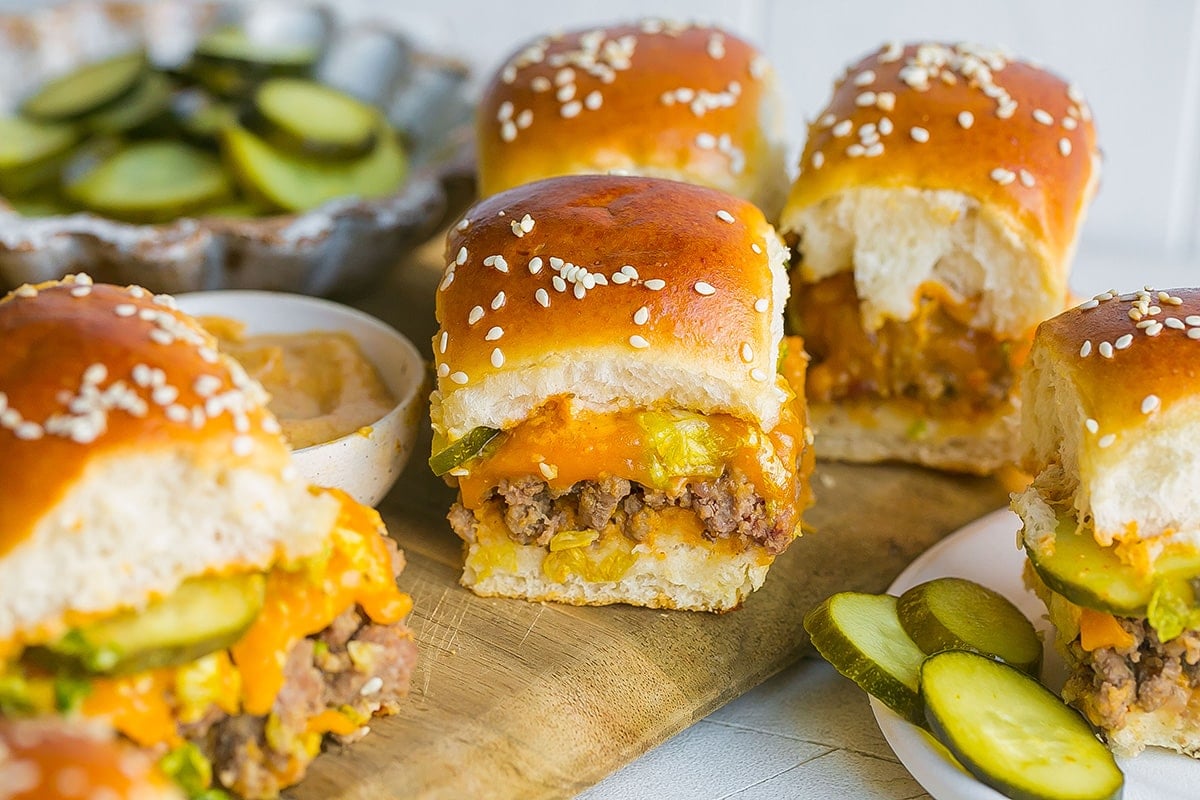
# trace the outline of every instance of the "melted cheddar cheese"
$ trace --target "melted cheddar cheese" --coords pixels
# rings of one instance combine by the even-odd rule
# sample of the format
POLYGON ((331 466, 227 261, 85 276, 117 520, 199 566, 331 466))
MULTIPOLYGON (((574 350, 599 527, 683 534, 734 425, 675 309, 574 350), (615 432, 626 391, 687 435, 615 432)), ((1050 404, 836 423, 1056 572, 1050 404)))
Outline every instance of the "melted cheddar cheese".
MULTIPOLYGON (((639 420, 639 410, 605 414, 573 412, 569 398, 558 398, 547 403, 529 418, 505 433, 503 439, 487 456, 471 464, 457 479, 464 507, 479 510, 502 479, 530 475, 546 481, 553 491, 566 491, 577 482, 597 479, 605 475, 619 477, 647 486, 654 486, 660 481, 652 463, 646 430, 639 420)), ((777 426, 767 433, 755 424, 727 414, 710 414, 702 416, 708 433, 720 443, 719 450, 727 454, 725 465, 739 470, 750 479, 767 502, 794 503, 799 496, 803 470, 796 469, 805 443, 804 423, 793 403, 785 403, 777 426)), ((680 486, 695 475, 679 475, 676 479, 680 486)))
MULTIPOLYGON (((342 501, 341 511, 325 553, 294 565, 279 565, 268 574, 264 605, 255 623, 229 651, 204 657, 210 661, 199 680, 195 663, 122 677, 96 680, 81 709, 86 716, 107 718, 115 728, 142 746, 181 744, 177 723, 196 717, 196 704, 203 699, 229 713, 268 714, 283 684, 286 655, 298 640, 323 630, 347 609, 358 605, 373 622, 393 625, 411 611, 411 598, 396 587, 382 523, 376 511, 355 502, 338 490, 328 490, 342 501)), ((359 726, 337 710, 316 715, 308 724, 308 733, 344 733, 359 726)))

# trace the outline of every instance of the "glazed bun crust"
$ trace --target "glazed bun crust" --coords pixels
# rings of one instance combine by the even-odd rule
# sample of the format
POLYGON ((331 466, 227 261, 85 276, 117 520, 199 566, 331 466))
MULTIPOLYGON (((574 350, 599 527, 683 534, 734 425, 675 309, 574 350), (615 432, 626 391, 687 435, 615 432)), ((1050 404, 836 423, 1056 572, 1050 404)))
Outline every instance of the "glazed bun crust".
POLYGON ((1071 494, 1076 511, 1093 517, 1096 538, 1104 543, 1170 534, 1188 538, 1200 548, 1200 495, 1194 489, 1200 482, 1200 290, 1192 288, 1132 292, 1119 297, 1107 292, 1043 323, 1038 329, 1023 379, 1023 434, 1028 470, 1037 474, 1059 466, 1065 483, 1057 492, 1071 494))
POLYGON ((536 182, 488 198, 471 209, 447 237, 446 272, 436 296, 438 330, 433 342, 438 381, 433 410, 434 427, 454 440, 476 426, 504 428, 522 420, 551 397, 570 394, 581 407, 602 412, 633 408, 678 407, 705 413, 729 413, 771 430, 787 395, 777 385, 776 366, 783 332, 781 310, 787 296, 786 251, 756 206, 714 190, 667 180, 614 176, 571 176, 536 182))
POLYGON ((5 473, 5 494, 22 502, 0 502, 0 556, 28 536, 33 524, 86 472, 90 462, 110 455, 183 446, 211 458, 278 473, 289 463, 289 452, 265 406, 266 397, 233 361, 217 355, 215 340, 195 322, 176 310, 171 297, 68 278, 61 283, 22 288, 0 300, 0 403, 5 416, 0 422, 0 464, 22 465, 5 473), (193 409, 204 409, 214 397, 230 409, 227 413, 193 415, 193 409), (122 402, 137 408, 134 414, 121 410, 122 402))
POLYGON ((763 56, 751 44, 717 28, 652 21, 586 30, 537 39, 513 53, 484 90, 477 116, 478 165, 481 195, 487 196, 543 177, 616 171, 695 182, 750 199, 773 217, 786 191, 782 120, 773 74, 763 56))

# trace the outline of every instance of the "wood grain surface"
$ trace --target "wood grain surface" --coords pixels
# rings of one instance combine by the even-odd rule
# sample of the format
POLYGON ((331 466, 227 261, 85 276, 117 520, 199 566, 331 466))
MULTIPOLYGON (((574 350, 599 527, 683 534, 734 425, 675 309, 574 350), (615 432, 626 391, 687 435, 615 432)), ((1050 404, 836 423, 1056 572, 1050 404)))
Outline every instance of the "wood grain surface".
MULTIPOLYGON (((410 621, 421 653, 409 698, 398 716, 374 721, 371 734, 353 747, 323 755, 313 765, 305 782, 287 795, 296 800, 339 800, 343 798, 568 798, 810 652, 801 621, 806 611, 832 592, 848 589, 880 591, 916 556, 951 531, 1008 501, 1004 489, 995 481, 900 466, 818 465, 815 485, 818 503, 804 518, 813 531, 795 542, 772 568, 763 587, 738 610, 722 615, 622 607, 586 608, 477 597, 458 585, 462 550, 444 517, 454 493, 426 470, 427 432, 400 480, 380 508, 406 554, 409 563, 399 581, 416 603, 410 621)), ((398 269, 381 291, 354 303, 402 330, 428 356, 433 329, 432 295, 441 273, 439 238, 398 269)))

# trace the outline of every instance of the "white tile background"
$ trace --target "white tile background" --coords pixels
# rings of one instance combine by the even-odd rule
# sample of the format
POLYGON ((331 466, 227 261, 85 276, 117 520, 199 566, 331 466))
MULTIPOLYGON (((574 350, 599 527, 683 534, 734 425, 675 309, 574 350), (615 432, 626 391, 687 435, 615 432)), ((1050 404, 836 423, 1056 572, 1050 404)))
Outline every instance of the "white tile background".
MULTIPOLYGON (((1150 281, 1161 285, 1200 284, 1200 4, 1194 0, 1156 0, 1142 4, 1118 0, 979 0, 957 4, 942 0, 860 0, 854 3, 802 0, 613 0, 604 2, 559 0, 391 0, 342 0, 330 3, 348 20, 377 20, 408 30, 427 47, 464 59, 482 77, 522 42, 542 32, 652 15, 717 22, 761 45, 776 66, 786 90, 787 116, 794 150, 801 148, 805 118, 816 114, 824 103, 831 79, 848 63, 887 40, 962 40, 998 45, 1041 62, 1082 85, 1095 111, 1106 162, 1101 190, 1089 217, 1073 282, 1077 290, 1087 293, 1114 285, 1122 289, 1150 281)), ((36 0, 0 0, 0 10, 28 9, 42 4, 36 0)))

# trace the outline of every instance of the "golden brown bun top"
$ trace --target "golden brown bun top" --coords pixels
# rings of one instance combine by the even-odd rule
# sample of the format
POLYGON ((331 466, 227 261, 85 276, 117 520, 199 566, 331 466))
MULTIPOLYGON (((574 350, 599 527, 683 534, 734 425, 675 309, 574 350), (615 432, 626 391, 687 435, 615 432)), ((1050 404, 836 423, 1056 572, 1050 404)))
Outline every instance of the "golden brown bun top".
POLYGON ((848 189, 867 187, 902 187, 958 191, 973 197, 1045 247, 1047 260, 1065 271, 1086 206, 1098 181, 1099 157, 1091 112, 1079 89, 1048 71, 988 49, 962 44, 891 44, 857 62, 836 84, 829 104, 810 126, 797 180, 793 184, 783 219, 795 212, 848 189))
POLYGON ((1031 357, 1047 357, 1059 376, 1070 380, 1079 396, 1082 408, 1097 424, 1090 434, 1099 438, 1138 428, 1152 415, 1169 410, 1175 402, 1195 399, 1200 388, 1200 289, 1180 288, 1164 290, 1145 290, 1118 295, 1106 292, 1039 325, 1031 357))
POLYGON ((109 800, 183 800, 183 794, 160 770, 149 754, 115 737, 111 730, 97 723, 82 720, 70 721, 59 718, 20 719, 12 720, 0 718, 0 791, 5 800, 77 800, 81 798, 105 798, 109 800))
POLYGON ((0 459, 6 500, 0 504, 0 555, 10 551, 30 533, 34 525, 84 473, 91 460, 124 452, 185 450, 197 457, 227 460, 282 474, 290 460, 277 423, 265 408, 265 395, 237 364, 217 353, 215 340, 189 317, 174 309, 174 299, 138 288, 94 284, 85 274, 34 286, 24 285, 0 300, 0 459))
MULTIPOLYGON (((755 205, 707 188, 662 179, 592 175, 546 179, 498 194, 475 205, 448 234, 444 277, 435 297, 439 329, 433 342, 439 394, 452 430, 479 425, 501 426, 496 414, 511 422, 542 402, 565 370, 583 370, 573 393, 602 404, 622 398, 642 407, 677 390, 720 396, 747 416, 775 416, 758 395, 770 395, 782 333, 781 308, 786 299, 785 249, 755 205), (503 393, 520 392, 521 398, 503 397, 487 383, 500 375, 523 384, 507 386, 503 393), (525 409, 496 410, 511 401, 523 403, 525 409)), ((442 409, 434 405, 435 426, 442 409)))
MULTIPOLYGON (((563 174, 598 173, 619 170, 696 182, 751 198, 760 181, 750 174, 758 171, 781 133, 776 127, 771 71, 764 57, 750 44, 718 28, 648 20, 640 23, 584 30, 540 38, 517 50, 493 77, 483 93, 476 120, 480 193, 485 196, 537 179, 563 174)), ((785 165, 773 162, 771 169, 778 174, 785 165)))

